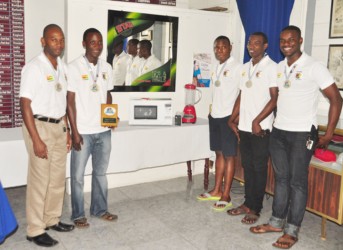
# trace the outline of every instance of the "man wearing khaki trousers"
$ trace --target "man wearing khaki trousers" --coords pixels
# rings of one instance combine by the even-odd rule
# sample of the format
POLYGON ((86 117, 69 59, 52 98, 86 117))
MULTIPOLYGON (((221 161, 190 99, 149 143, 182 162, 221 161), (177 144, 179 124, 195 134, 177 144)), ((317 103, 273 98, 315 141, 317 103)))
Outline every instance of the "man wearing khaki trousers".
POLYGON ((27 226, 27 240, 31 241, 40 246, 50 247, 59 243, 50 236, 44 231, 50 229, 62 232, 68 232, 74 229, 73 225, 63 224, 60 220, 62 209, 65 186, 66 158, 67 153, 70 149, 71 141, 67 125, 66 114, 66 100, 67 82, 65 66, 59 57, 62 53, 64 49, 64 34, 60 27, 54 24, 51 24, 45 27, 41 41, 43 51, 23 68, 22 73, 20 95, 20 104, 24 122, 23 129, 23 134, 29 158, 28 168, 27 189, 26 206, 27 226))

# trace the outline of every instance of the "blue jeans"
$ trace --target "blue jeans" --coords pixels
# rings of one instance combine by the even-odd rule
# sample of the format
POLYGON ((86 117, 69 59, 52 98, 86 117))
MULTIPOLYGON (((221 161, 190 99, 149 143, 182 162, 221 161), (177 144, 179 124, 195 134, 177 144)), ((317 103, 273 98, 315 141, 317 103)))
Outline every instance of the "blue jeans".
POLYGON ((85 217, 84 206, 84 195, 83 191, 84 185, 84 175, 87 162, 91 154, 92 157, 92 175, 91 198, 90 214, 98 217, 107 212, 107 195, 108 193, 106 172, 108 167, 111 149, 111 130, 96 134, 87 134, 81 135, 83 138, 83 144, 80 151, 72 150, 71 155, 71 191, 72 213, 71 219, 73 220, 85 217))
POLYGON ((312 132, 295 132, 280 130, 274 127, 270 138, 270 152, 275 175, 275 180, 274 197, 272 209, 272 216, 269 221, 269 224, 277 228, 284 228, 284 232, 295 237, 298 237, 298 232, 302 222, 306 208, 308 192, 308 173, 309 165, 317 139, 316 130, 313 125, 312 132), (308 150, 306 143, 310 137, 314 142, 312 148, 308 150))
POLYGON ((245 189, 245 200, 244 205, 250 209, 258 213, 262 210, 266 184, 267 180, 267 175, 269 152, 269 139, 270 135, 268 134, 263 137, 254 135, 250 132, 240 131, 240 143, 239 143, 241 155, 241 160, 244 171, 245 189))

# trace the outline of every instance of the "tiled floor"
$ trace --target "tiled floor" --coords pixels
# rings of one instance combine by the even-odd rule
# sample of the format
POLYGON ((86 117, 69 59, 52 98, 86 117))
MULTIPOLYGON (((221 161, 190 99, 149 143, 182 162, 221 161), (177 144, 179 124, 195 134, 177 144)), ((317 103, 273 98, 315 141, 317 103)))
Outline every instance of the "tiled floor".
MULTIPOLYGON (((119 215, 119 220, 114 223, 105 222, 96 218, 88 218, 91 225, 88 229, 76 229, 69 233, 48 232, 61 243, 52 249, 74 249, 78 250, 89 249, 113 249, 120 250, 141 249, 148 250, 173 249, 177 250, 210 249, 218 250, 225 249, 274 249, 271 245, 281 233, 273 233, 261 235, 255 235, 249 232, 249 227, 240 223, 241 216, 233 217, 226 214, 212 211, 210 207, 213 202, 200 202, 195 199, 196 195, 203 191, 202 185, 203 179, 202 175, 196 175, 192 184, 188 182, 186 177, 156 182, 117 188, 109 190, 109 210, 119 215)), ((309 249, 313 250, 324 249, 343 250, 343 227, 331 222, 327 222, 327 241, 320 240, 321 218, 313 214, 306 212, 298 243, 291 249, 309 249)), ((24 239, 26 235, 25 229, 26 225, 25 216, 25 187, 5 190, 8 196, 19 223, 19 227, 16 233, 7 239, 4 244, 0 245, 0 249, 42 249, 24 239)), ((239 205, 243 199, 243 188, 238 182, 234 182, 231 195, 234 205, 239 205)), ((265 199, 263 213, 258 223, 265 223, 271 214, 272 197, 265 199)), ((62 221, 69 222, 70 210, 70 197, 66 195, 62 221)), ((86 206, 88 215, 90 194, 86 193, 86 206)), ((210 183, 213 183, 213 176, 211 176, 210 183)))

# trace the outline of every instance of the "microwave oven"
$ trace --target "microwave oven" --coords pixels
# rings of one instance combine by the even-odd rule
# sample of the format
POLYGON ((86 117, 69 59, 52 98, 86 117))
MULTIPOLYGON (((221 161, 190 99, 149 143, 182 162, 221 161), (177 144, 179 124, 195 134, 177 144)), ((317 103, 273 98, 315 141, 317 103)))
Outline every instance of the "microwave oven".
POLYGON ((173 117, 172 100, 169 98, 140 98, 138 99, 130 99, 129 106, 129 125, 173 125, 173 117))

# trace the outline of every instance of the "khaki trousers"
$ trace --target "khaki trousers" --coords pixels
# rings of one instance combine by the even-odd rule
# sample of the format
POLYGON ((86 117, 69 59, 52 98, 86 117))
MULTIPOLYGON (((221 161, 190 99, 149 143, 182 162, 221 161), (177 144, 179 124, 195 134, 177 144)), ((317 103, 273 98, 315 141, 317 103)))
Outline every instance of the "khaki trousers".
POLYGON ((66 165, 67 150, 66 141, 66 133, 63 129, 64 125, 63 122, 56 124, 35 120, 36 127, 42 141, 47 145, 48 151, 48 159, 43 159, 36 157, 34 153, 32 140, 25 125, 23 125, 23 136, 29 156, 26 201, 26 214, 28 227, 27 228, 27 236, 33 237, 44 233, 46 227, 54 225, 59 222, 62 211, 65 187, 66 165))

